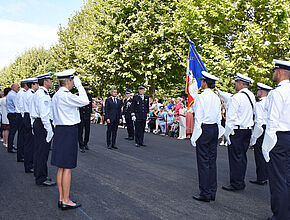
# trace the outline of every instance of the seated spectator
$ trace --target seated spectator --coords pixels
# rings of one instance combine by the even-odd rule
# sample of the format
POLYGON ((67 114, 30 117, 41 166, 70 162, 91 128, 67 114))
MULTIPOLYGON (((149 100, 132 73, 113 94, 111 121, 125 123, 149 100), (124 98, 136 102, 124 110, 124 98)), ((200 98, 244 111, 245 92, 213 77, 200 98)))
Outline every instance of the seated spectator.
POLYGON ((161 130, 161 135, 165 135, 165 134, 167 131, 168 127, 172 125, 174 120, 174 115, 172 111, 167 107, 169 106, 165 106, 165 108, 163 112, 164 121, 158 122, 159 125, 161 130))
POLYGON ((174 105, 172 102, 172 99, 170 98, 168 98, 168 103, 164 106, 167 106, 171 111, 174 105))

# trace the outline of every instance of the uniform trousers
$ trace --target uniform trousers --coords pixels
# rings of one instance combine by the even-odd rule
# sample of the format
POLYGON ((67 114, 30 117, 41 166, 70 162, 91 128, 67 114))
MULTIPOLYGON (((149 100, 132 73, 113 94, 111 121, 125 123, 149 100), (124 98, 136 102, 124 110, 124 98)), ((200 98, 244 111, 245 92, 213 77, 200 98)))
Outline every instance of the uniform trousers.
POLYGON ((49 150, 52 142, 48 143, 46 141, 47 132, 43 125, 40 118, 36 118, 33 124, 34 137, 35 149, 33 165, 34 165, 34 173, 36 184, 39 185, 43 183, 43 182, 47 180, 48 173, 47 162, 49 154, 49 150))
POLYGON ((254 151, 255 161, 256 165, 256 169, 257 181, 265 181, 268 179, 267 164, 264 158, 262 151, 262 145, 264 137, 265 131, 265 124, 263 127, 264 131, 262 135, 258 138, 255 145, 253 145, 254 151))
POLYGON ((212 197, 215 197, 217 189, 217 176, 216 161, 217 155, 218 133, 218 128, 217 124, 205 124, 201 126, 202 130, 202 133, 196 143, 196 151, 198 171, 199 181, 200 196, 209 199, 212 197))
POLYGON ((33 163, 34 145, 34 136, 32 133, 31 121, 29 113, 25 113, 24 116, 23 120, 24 132, 24 165, 25 171, 27 171, 33 168, 33 163))
POLYGON ((13 145, 15 136, 16 133, 18 128, 17 125, 17 113, 9 113, 8 112, 7 117, 9 121, 10 128, 8 136, 8 149, 7 147, 8 152, 12 150, 13 149, 13 145))
POLYGON ((17 160, 23 160, 24 158, 24 131, 23 118, 21 114, 19 112, 17 115, 18 132, 17 139, 17 160))
POLYGON ((271 207, 273 214, 272 220, 290 220, 290 143, 290 131, 286 132, 277 132, 277 142, 274 148, 270 152, 270 160, 268 164, 269 182, 271 198, 271 207))
POLYGON ((114 121, 116 122, 111 122, 107 124, 107 145, 108 147, 112 145, 115 146, 116 141, 117 133, 119 122, 120 121, 114 121))
POLYGON ((144 136, 145 129, 146 123, 146 119, 137 119, 135 122, 135 143, 139 145, 142 145, 143 144, 144 136))
POLYGON ((81 121, 78 126, 78 137, 79 147, 82 148, 87 145, 89 141, 90 131, 90 121, 89 119, 87 120, 81 120, 81 121), (83 137, 83 130, 85 130, 85 134, 83 139, 83 137))
POLYGON ((133 121, 130 115, 128 116, 130 117, 126 116, 125 115, 126 127, 127 125, 128 138, 134 138, 134 130, 133 121))
POLYGON ((247 166, 247 156, 246 154, 249 146, 251 135, 251 129, 235 129, 234 131, 235 135, 230 135, 231 144, 228 147, 229 166, 230 170, 230 183, 236 190, 244 189, 246 185, 244 180, 247 166))

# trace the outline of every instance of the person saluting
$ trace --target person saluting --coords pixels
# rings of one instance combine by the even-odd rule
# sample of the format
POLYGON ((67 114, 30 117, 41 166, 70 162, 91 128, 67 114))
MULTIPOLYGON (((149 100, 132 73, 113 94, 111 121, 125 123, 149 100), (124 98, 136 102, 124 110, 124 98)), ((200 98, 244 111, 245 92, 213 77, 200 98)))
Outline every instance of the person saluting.
POLYGON ((63 210, 79 208, 81 204, 70 200, 69 197, 72 169, 77 166, 78 140, 78 125, 80 122, 79 108, 89 104, 89 100, 78 76, 72 75, 76 72, 73 68, 65 71, 56 73, 54 74, 58 77, 60 88, 55 94, 52 99, 52 109, 55 128, 53 146, 51 161, 51 165, 58 167, 56 181, 57 179, 57 185, 59 192, 59 196, 58 207, 63 210), (74 95, 69 91, 73 88, 73 84, 78 89, 79 95, 74 95))

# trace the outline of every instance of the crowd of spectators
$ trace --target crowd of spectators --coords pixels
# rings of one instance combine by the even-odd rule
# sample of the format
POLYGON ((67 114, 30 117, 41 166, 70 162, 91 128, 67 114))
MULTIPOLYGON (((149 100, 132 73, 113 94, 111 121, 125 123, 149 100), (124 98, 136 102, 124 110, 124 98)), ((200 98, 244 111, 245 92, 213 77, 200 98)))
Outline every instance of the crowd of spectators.
MULTIPOLYGON (((175 98, 169 98, 164 103, 162 99, 153 98, 155 99, 149 98, 149 112, 146 125, 145 131, 164 136, 166 135, 180 139, 190 138, 193 130, 194 122, 193 114, 191 109, 187 109, 187 104, 185 99, 181 97, 175 98)), ((93 113, 91 118, 91 122, 94 123, 105 124, 104 117, 104 105, 106 98, 93 98, 92 102, 93 109, 93 113)), ((125 118, 123 118, 123 124, 119 126, 125 127, 126 123, 125 118)), ((118 98, 123 102, 123 98, 119 96, 118 98)))

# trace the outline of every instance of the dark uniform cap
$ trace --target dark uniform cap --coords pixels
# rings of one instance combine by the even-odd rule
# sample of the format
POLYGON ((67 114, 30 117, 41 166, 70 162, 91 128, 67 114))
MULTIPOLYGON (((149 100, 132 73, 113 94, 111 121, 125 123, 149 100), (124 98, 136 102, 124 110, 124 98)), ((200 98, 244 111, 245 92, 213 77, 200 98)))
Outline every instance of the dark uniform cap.
POLYGON ((147 88, 143 85, 139 85, 138 87, 139 91, 141 89, 145 89, 147 88))
POLYGON ((289 70, 290 72, 290 61, 285 61, 273 59, 275 60, 273 60, 275 64, 274 70, 273 68, 272 71, 275 71, 275 69, 282 69, 289 70))

